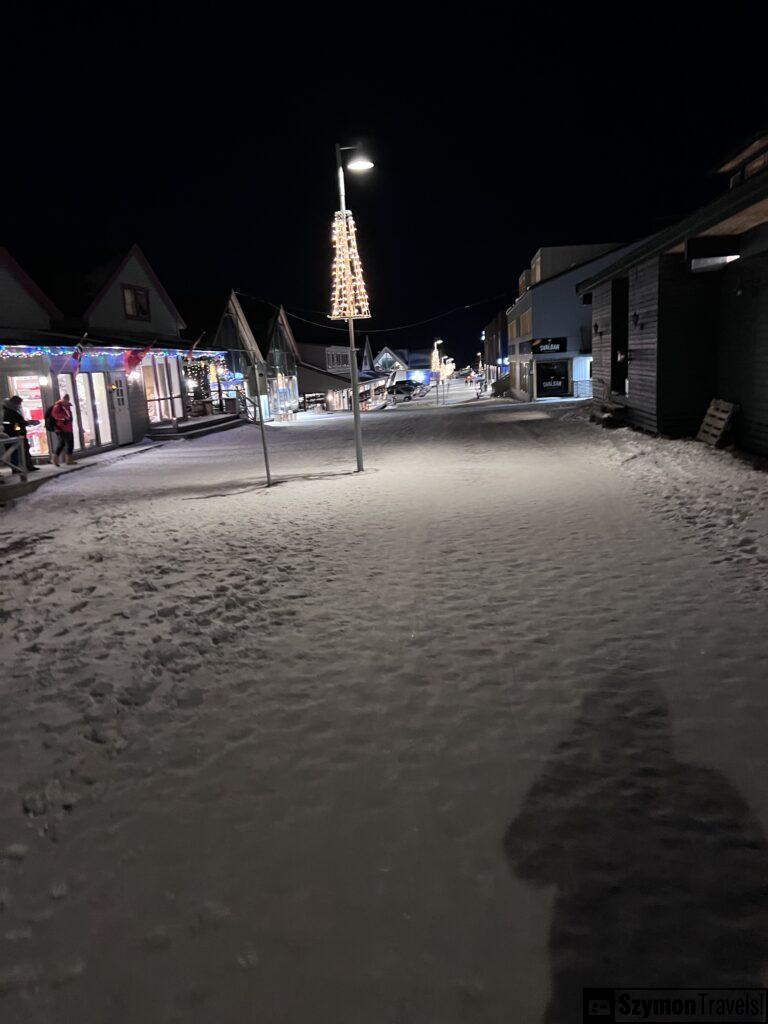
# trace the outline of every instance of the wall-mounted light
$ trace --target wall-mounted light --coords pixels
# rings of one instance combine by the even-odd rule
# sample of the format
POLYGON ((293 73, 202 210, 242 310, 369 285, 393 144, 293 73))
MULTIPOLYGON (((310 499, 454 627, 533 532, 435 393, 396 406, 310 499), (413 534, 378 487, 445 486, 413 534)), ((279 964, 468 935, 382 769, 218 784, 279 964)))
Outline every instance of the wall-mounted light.
POLYGON ((599 332, 599 325, 597 321, 595 321, 593 325, 593 332, 595 336, 597 336, 599 332))
POLYGON ((633 312, 632 317, 632 322, 635 328, 636 326, 637 328, 639 321, 639 315, 637 312, 633 312))

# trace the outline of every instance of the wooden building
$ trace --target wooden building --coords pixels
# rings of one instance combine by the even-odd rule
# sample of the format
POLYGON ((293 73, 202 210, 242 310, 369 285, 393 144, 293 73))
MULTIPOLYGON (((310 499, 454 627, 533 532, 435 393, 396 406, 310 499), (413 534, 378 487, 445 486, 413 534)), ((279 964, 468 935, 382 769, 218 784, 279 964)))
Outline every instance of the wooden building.
POLYGON ((600 405, 619 413, 632 425, 671 437, 695 436, 712 398, 722 399, 738 406, 734 429, 736 443, 750 451, 768 454, 768 136, 765 132, 717 169, 730 177, 731 190, 682 221, 650 237, 577 286, 577 291, 591 307, 594 397, 600 405))
MULTIPOLYGON (((0 249, 0 400, 15 394, 22 398, 24 416, 37 422, 28 432, 31 454, 34 461, 47 461, 52 442, 44 426, 44 410, 65 393, 70 395, 73 403, 74 451, 76 459, 137 441, 168 425, 175 433, 192 414, 188 385, 191 343, 181 338, 184 321, 137 244, 94 273, 81 273, 69 267, 48 269, 45 291, 5 249, 0 249)), ((195 363, 204 363, 218 378, 229 373, 223 351, 197 351, 195 363)))

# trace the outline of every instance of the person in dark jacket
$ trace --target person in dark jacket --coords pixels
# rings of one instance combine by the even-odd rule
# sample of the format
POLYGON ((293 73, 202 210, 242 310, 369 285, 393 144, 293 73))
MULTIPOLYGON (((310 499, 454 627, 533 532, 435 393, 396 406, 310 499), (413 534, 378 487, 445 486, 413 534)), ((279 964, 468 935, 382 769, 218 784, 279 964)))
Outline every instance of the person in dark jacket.
MULTIPOLYGON (((23 442, 27 471, 37 471, 38 467, 34 466, 32 462, 30 448, 27 436, 27 427, 36 425, 38 421, 34 420, 26 420, 21 413, 22 399, 18 396, 13 396, 5 400, 2 412, 2 428, 5 433, 12 438, 21 437, 23 442)), ((20 473, 21 469, 18 448, 11 456, 12 464, 20 473)))

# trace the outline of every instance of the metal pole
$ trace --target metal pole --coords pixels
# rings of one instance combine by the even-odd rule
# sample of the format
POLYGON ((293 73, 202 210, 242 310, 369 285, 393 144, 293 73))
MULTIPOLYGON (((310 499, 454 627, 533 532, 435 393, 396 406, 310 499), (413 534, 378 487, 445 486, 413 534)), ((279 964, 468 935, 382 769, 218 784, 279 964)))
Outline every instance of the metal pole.
POLYGON ((352 388, 352 398, 357 468, 358 473, 364 471, 362 440, 358 369, 356 355, 354 332, 354 320, 350 317, 348 321, 350 353, 350 364, 352 388))
MULTIPOLYGON (((357 471, 360 472, 364 471, 359 392, 359 383, 354 334, 354 319, 349 317, 348 322, 350 357, 350 373, 352 389, 352 402, 355 440, 357 471)), ((340 210, 346 211, 345 188, 342 160, 341 155, 341 148, 337 143, 336 148, 336 160, 340 210)))
POLYGON ((262 443, 267 484, 267 488, 271 486, 271 476, 270 467, 267 444, 263 419, 258 367, 254 362, 255 383, 257 396, 258 420, 260 428, 262 443))

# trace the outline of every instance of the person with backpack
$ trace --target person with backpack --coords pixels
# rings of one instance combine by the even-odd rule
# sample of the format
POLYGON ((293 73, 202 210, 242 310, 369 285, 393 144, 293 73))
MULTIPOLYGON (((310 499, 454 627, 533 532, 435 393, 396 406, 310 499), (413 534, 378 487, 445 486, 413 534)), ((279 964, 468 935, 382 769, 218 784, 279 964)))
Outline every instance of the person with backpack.
MULTIPOLYGON (((26 467, 27 471, 37 471, 38 467, 32 464, 30 446, 27 437, 27 427, 36 425, 38 421, 25 419, 21 412, 22 406, 22 399, 18 396, 13 396, 5 400, 2 411, 2 429, 9 437, 21 438, 24 449, 26 467)), ((18 449, 11 456, 11 463, 16 472, 22 472, 18 449)))
POLYGON ((74 465, 74 460, 72 454, 74 449, 73 416, 69 394, 64 394, 46 413, 46 428, 55 431, 57 441, 52 460, 54 465, 74 465))

